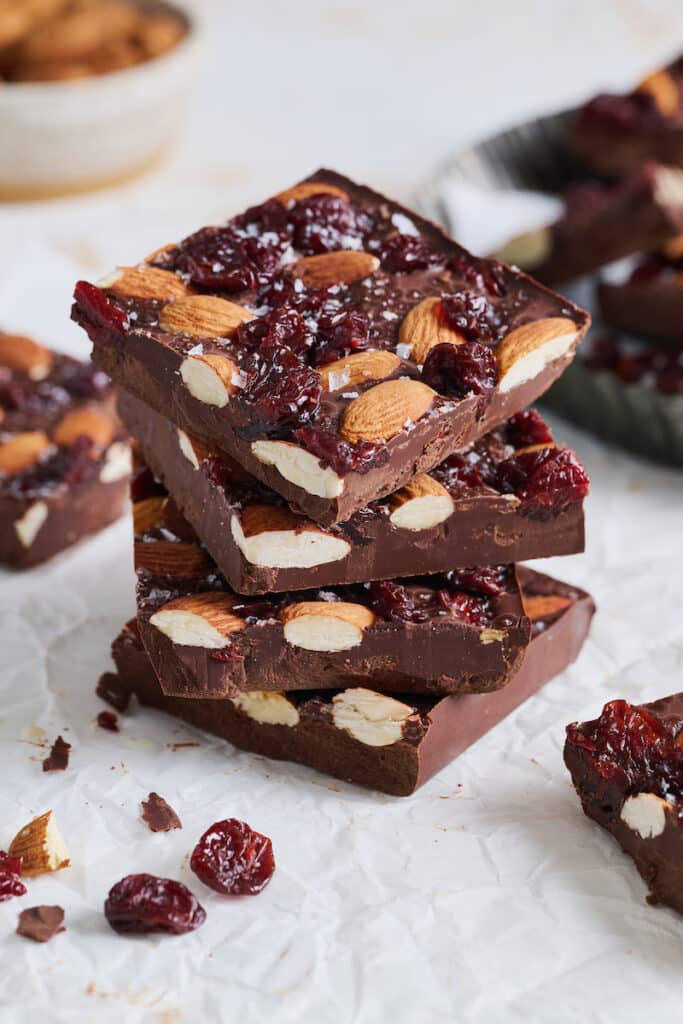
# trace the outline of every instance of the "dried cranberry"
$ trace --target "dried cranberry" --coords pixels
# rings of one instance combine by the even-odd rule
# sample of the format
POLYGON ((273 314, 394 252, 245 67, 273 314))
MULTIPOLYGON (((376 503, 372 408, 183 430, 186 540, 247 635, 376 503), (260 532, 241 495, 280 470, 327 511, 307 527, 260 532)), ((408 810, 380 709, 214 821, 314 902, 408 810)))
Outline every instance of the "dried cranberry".
POLYGON ((448 587, 440 590, 438 594, 439 600, 443 607, 458 618, 471 625, 483 626, 489 621, 488 610, 488 600, 483 597, 448 587))
POLYGON ((450 268, 454 274, 461 278, 469 284, 494 296, 501 297, 505 295, 507 290, 505 282, 505 275, 502 267, 493 261, 477 258, 465 253, 461 253, 452 257, 449 263, 450 268))
POLYGON ((313 342, 313 336, 301 314, 294 309, 276 308, 266 315, 244 323, 238 328, 237 337, 238 344, 248 349, 257 349, 264 345, 284 345, 297 354, 304 354, 313 342))
POLYGON ((394 621, 402 621, 417 623, 425 621, 429 616, 427 610, 417 604, 412 594, 401 584, 391 581, 377 581, 370 584, 370 594, 373 608, 383 618, 394 621))
POLYGON ((371 228, 371 221, 367 214, 354 209, 350 202, 342 197, 328 194, 316 194, 295 203, 288 212, 289 221, 293 228, 293 245, 304 254, 318 254, 334 250, 356 248, 358 243, 371 228))
POLYGON ((57 383, 66 390, 71 396, 81 399, 100 399, 111 390, 111 383, 107 375, 89 363, 69 362, 63 363, 56 375, 57 383))
POLYGON ((97 715, 97 723, 99 727, 112 732, 119 732, 118 717, 114 712, 103 710, 97 715))
POLYGON ((116 332, 125 331, 129 327, 128 315, 117 306, 98 288, 88 282, 81 280, 75 285, 74 298, 77 306, 84 314, 89 323, 97 327, 104 327, 116 332))
POLYGON ((242 214, 235 217, 229 224, 252 235, 274 234, 279 244, 283 244, 289 230, 287 214, 282 204, 276 200, 271 199, 261 204, 250 208, 242 214))
POLYGON ((236 645, 229 641, 224 647, 210 652, 210 656, 213 660, 224 663, 243 661, 245 656, 241 653, 236 645))
POLYGON ((345 310, 328 312, 323 311, 318 318, 317 340, 313 352, 313 363, 317 366, 330 362, 349 354, 366 349, 369 343, 369 321, 367 315, 360 310, 349 309, 345 310))
POLYGON ((575 452, 568 449, 545 448, 537 451, 524 453, 513 457, 500 463, 498 469, 499 486, 505 493, 514 493, 528 508, 542 511, 558 510, 573 502, 585 498, 589 490, 589 479, 575 452))
POLYGON ((442 297, 440 308, 440 315, 446 324, 469 341, 493 342, 497 337, 500 329, 500 318, 485 296, 470 290, 466 290, 442 297))
POLYGON ((235 895, 246 895, 257 894, 269 883, 275 869, 271 839, 253 830, 244 822, 231 818, 214 823, 201 837, 193 851, 190 862, 191 868, 204 884, 219 893, 235 895))
POLYGON ((636 91, 626 95, 602 93, 583 106, 580 116, 580 123, 587 124, 595 120, 607 123, 620 130, 629 129, 638 125, 653 124, 661 121, 662 115, 654 97, 649 91, 636 91))
POLYGON ((243 393, 244 399, 252 404, 255 412, 261 421, 260 427, 268 434, 286 428, 298 427, 308 422, 317 410, 322 392, 320 375, 302 362, 288 347, 272 343, 263 345, 255 355, 248 369, 248 384, 243 393))
POLYGON ((22 871, 22 861, 20 857, 11 857, 5 852, 0 850, 0 902, 5 901, 15 896, 21 896, 25 894, 27 890, 21 879, 22 871))
POLYGON ((536 410, 528 409, 512 416, 504 426, 505 440, 517 449, 539 444, 551 444, 553 440, 551 430, 536 410))
POLYGON ((260 301, 265 305, 274 309, 285 305, 305 316, 317 314, 321 308, 333 295, 339 289, 335 286, 317 289, 306 288, 301 281, 290 274, 283 273, 276 276, 265 290, 260 292, 260 301))
POLYGON ((421 236, 410 234, 396 233, 387 238, 380 251, 380 258, 384 270, 393 273, 408 272, 425 269, 442 264, 443 258, 440 253, 435 253, 421 236))
POLYGON ((473 394, 488 397, 494 389, 497 381, 497 364, 492 350, 483 344, 471 341, 459 345, 441 344, 434 346, 429 352, 422 371, 422 380, 442 395, 461 399, 473 394))
POLYGON ((353 471, 361 475, 388 463, 389 453, 386 444, 363 441, 354 444, 347 442, 335 434, 309 427, 302 427, 295 432, 295 440, 341 476, 353 471))
POLYGON ((471 594, 480 595, 497 596, 505 592, 507 581, 507 570, 505 566, 494 566, 451 571, 447 575, 448 585, 455 590, 464 591, 471 594))
POLYGON ((142 873, 126 876, 111 888, 104 905, 104 913, 113 930, 122 933, 142 933, 163 932, 180 935, 195 930, 205 921, 206 913, 189 889, 180 882, 142 873))
POLYGON ((268 283, 280 269, 282 253, 285 242, 266 244, 256 236, 245 235, 230 226, 219 228, 209 228, 203 229, 181 243, 176 258, 175 268, 186 275, 195 284, 206 288, 236 291, 258 288, 268 283))

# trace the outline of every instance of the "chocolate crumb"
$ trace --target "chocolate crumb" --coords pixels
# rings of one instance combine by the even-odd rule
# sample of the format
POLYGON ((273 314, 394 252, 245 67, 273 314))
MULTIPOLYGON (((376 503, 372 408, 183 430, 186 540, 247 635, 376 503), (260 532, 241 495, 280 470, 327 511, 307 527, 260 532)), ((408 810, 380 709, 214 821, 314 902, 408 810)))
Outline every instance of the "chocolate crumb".
POLYGON ((42 761, 42 769, 44 772, 65 770, 68 766, 71 747, 60 735, 55 741, 47 758, 42 761))
POLYGON ((97 717, 97 723, 99 727, 114 732, 119 732, 118 718, 117 715, 110 711, 102 710, 97 717))
POLYGON ((150 830, 154 832, 169 831, 175 829, 182 828, 182 824, 177 814, 164 798, 155 792, 150 792, 147 799, 141 802, 142 810, 142 818, 148 826, 150 830))
POLYGON ((126 710, 130 702, 131 692, 116 673, 110 672, 106 672, 101 675, 96 688, 96 693, 99 697, 117 710, 122 712, 126 710))
POLYGON ((177 742, 167 743, 167 747, 173 751, 189 748, 199 747, 201 743, 194 741, 187 741, 185 742, 177 742))
POLYGON ((42 905, 22 910, 19 915, 16 933, 37 942, 43 943, 48 941, 56 934, 66 930, 63 925, 64 911, 60 906, 52 906, 42 905))

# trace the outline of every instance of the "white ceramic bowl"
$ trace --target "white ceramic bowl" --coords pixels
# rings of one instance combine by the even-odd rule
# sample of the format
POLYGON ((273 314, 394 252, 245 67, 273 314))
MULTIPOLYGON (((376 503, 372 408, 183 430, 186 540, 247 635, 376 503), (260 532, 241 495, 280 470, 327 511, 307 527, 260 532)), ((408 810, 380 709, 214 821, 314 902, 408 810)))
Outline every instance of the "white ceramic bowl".
POLYGON ((168 53, 136 66, 98 76, 67 82, 0 84, 0 199, 34 198, 76 192, 115 183, 151 166, 178 132, 186 102, 192 86, 197 59, 199 32, 195 17, 176 5, 157 0, 146 0, 150 6, 181 14, 187 25, 187 35, 168 53))

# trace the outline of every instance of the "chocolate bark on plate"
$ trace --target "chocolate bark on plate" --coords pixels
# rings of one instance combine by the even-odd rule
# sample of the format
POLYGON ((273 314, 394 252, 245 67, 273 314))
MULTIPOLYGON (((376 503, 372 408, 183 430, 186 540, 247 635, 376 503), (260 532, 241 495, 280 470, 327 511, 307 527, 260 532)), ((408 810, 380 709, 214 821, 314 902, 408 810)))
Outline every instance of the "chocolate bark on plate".
POLYGON ((0 333, 0 562, 21 569, 41 563, 88 534, 100 529, 119 518, 126 500, 131 466, 130 451, 125 433, 115 414, 113 388, 104 374, 90 365, 52 351, 28 338, 0 333))
POLYGON ((205 228, 176 245, 158 251, 137 267, 122 268, 96 287, 83 281, 76 286, 73 316, 94 341, 94 359, 117 383, 206 443, 218 446, 265 484, 323 526, 343 521, 378 497, 393 493, 417 474, 428 472, 452 452, 462 449, 538 397, 566 369, 589 322, 588 314, 521 274, 493 261, 474 258, 430 223, 376 193, 330 171, 319 171, 306 181, 218 227, 205 228))
POLYGON ((598 294, 601 316, 607 324, 629 333, 672 343, 678 348, 683 348, 683 236, 678 236, 664 252, 646 256, 639 260, 626 279, 621 281, 603 279, 598 286, 598 294))
POLYGON ((585 104, 574 117, 569 136, 572 149, 588 166, 599 174, 616 175, 634 170, 647 160, 655 159, 661 162, 683 167, 683 56, 665 67, 658 69, 644 79, 630 94, 601 93, 585 104))
POLYGON ((429 576, 244 598, 230 588, 175 506, 159 486, 156 498, 149 498, 149 518, 144 523, 139 508, 135 549, 138 618, 141 636, 165 694, 186 697, 233 697, 246 690, 306 690, 314 677, 319 688, 361 685, 371 680, 374 689, 429 693, 484 692, 504 686, 518 667, 528 643, 530 631, 513 565, 463 570, 429 576))
POLYGON ((649 163, 616 185, 608 186, 590 182, 573 185, 565 195, 566 208, 563 217, 554 224, 521 235, 507 243, 498 253, 498 257, 523 268, 546 284, 556 285, 573 280, 598 268, 639 251, 659 248, 683 231, 683 170, 649 163))
MULTIPOLYGON (((430 473, 418 476, 393 496, 375 501, 355 514, 346 523, 324 528, 291 511, 279 495, 259 483, 236 463, 211 450, 136 398, 121 392, 118 409, 147 462, 196 531, 230 586, 241 594, 301 589, 444 571, 455 566, 486 565, 582 551, 584 545, 583 500, 589 480, 575 453, 555 447, 550 429, 534 410, 518 414, 474 444, 468 451, 452 455, 430 473)), ((164 510, 153 485, 149 496, 139 487, 133 512, 146 527, 152 509, 164 510)))
POLYGON ((231 700, 188 700, 163 694, 140 639, 136 621, 127 624, 111 648, 119 675, 105 674, 103 692, 134 693, 143 704, 156 706, 243 749, 277 759, 298 762, 347 781, 397 796, 408 796, 575 660, 586 637, 594 609, 592 599, 584 592, 520 566, 524 597, 532 623, 531 641, 519 671, 505 688, 492 693, 430 698, 385 694, 363 688, 336 691, 324 690, 287 693, 251 691, 231 700))
POLYGON ((683 913, 683 827, 681 814, 683 791, 683 694, 676 694, 651 703, 632 705, 623 700, 614 700, 605 705, 599 719, 568 726, 564 757, 585 813, 612 834, 624 851, 632 857, 639 872, 649 887, 649 902, 666 904, 683 913))

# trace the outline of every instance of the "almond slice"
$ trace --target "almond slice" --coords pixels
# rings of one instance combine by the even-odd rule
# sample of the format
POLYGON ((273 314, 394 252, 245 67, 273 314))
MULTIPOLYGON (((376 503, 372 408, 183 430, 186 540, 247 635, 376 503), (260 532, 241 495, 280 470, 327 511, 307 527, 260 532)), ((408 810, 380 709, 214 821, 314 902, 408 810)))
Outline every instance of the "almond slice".
POLYGON ((48 517, 49 511, 47 503, 41 500, 33 503, 27 508, 19 519, 15 520, 13 527, 18 538, 23 547, 27 549, 31 547, 35 540, 38 534, 48 517))
POLYGON ((572 349, 579 335, 577 325, 569 318, 558 317, 538 320, 518 327, 506 335, 497 347, 496 352, 499 374, 499 390, 504 393, 521 384, 538 376, 547 365, 567 355, 572 349))
POLYGON ((134 534, 141 535, 159 526, 163 523, 164 511, 167 504, 168 498, 163 496, 153 496, 134 503, 133 508, 133 514, 134 534))
POLYGON ((421 301, 408 312, 402 322, 399 333, 399 343, 406 345, 411 347, 411 357, 416 364, 423 365, 430 349, 439 344, 462 344, 467 340, 458 332, 449 327, 440 315, 441 297, 430 297, 421 301))
POLYGON ((290 269, 293 276, 301 280, 305 287, 320 288, 337 284, 352 284, 369 276, 378 269, 380 262, 378 258, 362 251, 352 250, 341 250, 302 258, 291 265, 290 269))
POLYGON ((677 83, 671 74, 665 69, 659 69, 646 77, 637 87, 637 92, 648 93, 652 96, 661 115, 665 117, 671 117, 681 109, 681 96, 677 83))
POLYGON ((215 650, 223 648, 231 634, 241 630, 245 627, 245 620, 232 613, 233 600, 223 592, 207 592, 180 597, 166 604, 149 618, 150 623, 175 644, 215 650))
POLYGON ((436 395, 435 391, 420 381, 406 379, 387 381, 374 386, 352 401, 341 416, 340 435, 352 444, 365 440, 374 442, 391 439, 409 424, 417 422, 429 409, 436 395))
POLYGON ((542 620, 558 613, 571 606, 575 602, 570 598, 563 595, 545 595, 523 596, 522 601, 524 613, 527 617, 533 621, 542 620))
POLYGON ((28 337, 7 334, 0 332, 0 365, 7 367, 12 370, 27 374, 30 379, 38 381, 44 379, 51 369, 53 362, 53 353, 28 337))
POLYGON ((78 438, 84 436, 90 438, 98 448, 105 449, 111 442, 115 432, 115 427, 112 421, 94 408, 82 407, 68 412, 58 423, 54 429, 52 436, 55 443, 61 446, 67 447, 74 443, 78 438))
POLYGON ((22 874, 27 877, 62 869, 70 864, 69 853, 57 826, 53 812, 49 811, 34 819, 19 832, 12 841, 9 848, 9 856, 22 857, 22 874))
POLYGON ((337 498, 344 490, 344 482, 332 468, 323 466, 319 458, 297 445, 290 442, 280 441, 256 441, 251 444, 251 452, 262 464, 275 467, 282 477, 311 494, 326 498, 337 498))
POLYGON ((264 691, 246 691, 239 696, 231 699, 232 704, 249 717, 261 724, 294 727, 299 723, 299 713, 295 705, 283 693, 264 691))
POLYGON ((116 482, 130 476, 133 470, 131 445, 123 440, 110 445, 105 453, 102 466, 99 475, 99 481, 106 484, 116 482))
POLYGON ((177 428, 178 442, 180 450, 187 460, 192 464, 195 469, 199 469, 200 463, 206 458, 218 455, 217 449, 212 448, 205 444, 193 435, 188 433, 180 428, 177 428))
POLYGON ((365 745, 375 747, 390 745, 402 740, 404 723, 415 713, 415 709, 391 697, 363 688, 349 688, 333 696, 333 722, 336 727, 347 732, 354 738, 365 745))
POLYGON ((237 365, 227 355, 217 354, 190 356, 183 360, 180 369, 180 374, 184 384, 192 396, 202 403, 220 408, 225 407, 228 403, 230 396, 238 390, 239 372, 237 365))
POLYGON ((389 376, 397 370, 401 364, 401 359, 394 353, 383 350, 372 350, 346 356, 320 367, 319 371, 323 388, 328 391, 335 391, 348 387, 352 388, 372 381, 381 380, 389 376))
POLYGON ((350 197, 345 191, 338 187, 321 182, 304 182, 294 186, 275 195, 273 199, 287 207, 294 203, 320 194, 333 195, 348 201, 350 197))
POLYGON ((180 299, 188 295, 188 288, 179 276, 172 272, 144 264, 132 267, 120 267, 110 275, 97 282, 98 287, 126 297, 162 300, 180 299))
POLYGON ((156 575, 191 579, 205 576, 212 568, 212 563, 202 549, 193 544, 168 541, 138 542, 134 544, 134 560, 136 572, 142 571, 156 575))
POLYGON ((443 522, 451 516, 454 510, 454 502, 448 491, 437 481, 427 474, 419 474, 389 499, 390 521, 396 528, 418 531, 432 528, 443 522))
POLYGON ((342 559, 351 551, 351 545, 345 540, 321 529, 310 521, 286 509, 267 505, 253 505, 245 508, 240 517, 232 516, 231 531, 236 544, 247 561, 253 564, 273 568, 310 568, 342 559))
POLYGON ((372 625, 376 618, 373 612, 363 605, 345 602, 310 601, 298 603, 285 607, 281 613, 281 618, 285 640, 292 645, 309 651, 332 652, 346 650, 357 646, 362 642, 364 630, 372 625))
POLYGON ((214 338, 230 338, 236 331, 240 324, 254 319, 254 315, 244 307, 224 299, 208 295, 194 295, 179 299, 163 307, 159 316, 159 323, 162 329, 171 333, 185 334, 193 337, 214 338))
POLYGON ((0 473, 15 474, 20 472, 36 463, 40 457, 50 446, 50 440, 43 431, 30 431, 16 434, 11 436, 6 440, 0 443, 0 473))

